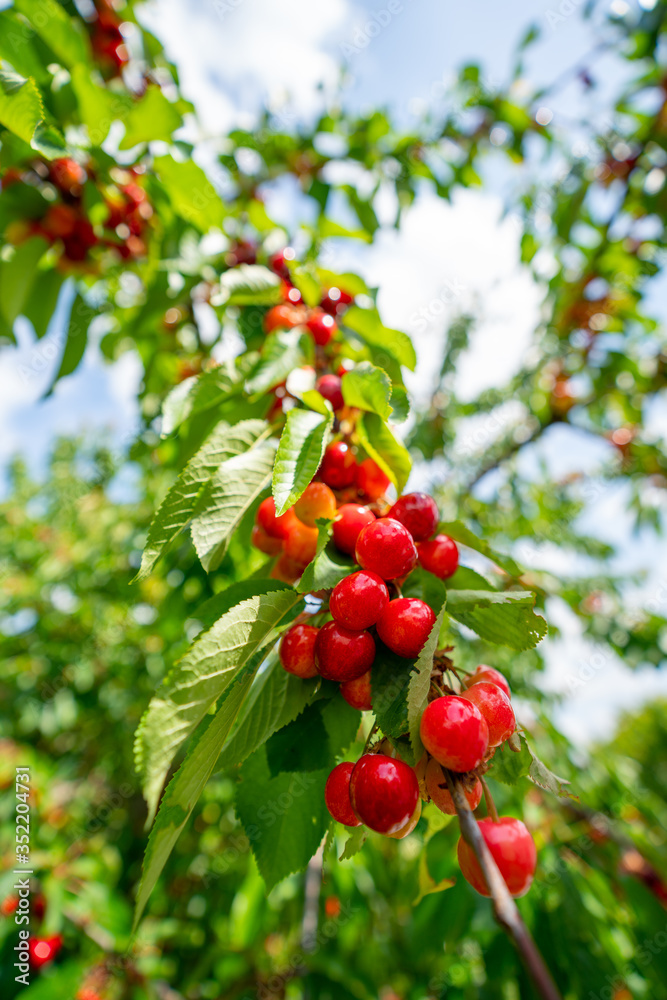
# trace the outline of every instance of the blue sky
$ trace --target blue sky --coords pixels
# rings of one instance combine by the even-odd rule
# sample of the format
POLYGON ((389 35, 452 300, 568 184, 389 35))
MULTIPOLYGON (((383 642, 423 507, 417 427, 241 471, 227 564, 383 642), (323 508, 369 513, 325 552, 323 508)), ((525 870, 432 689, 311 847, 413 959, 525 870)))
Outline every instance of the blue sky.
MULTIPOLYGON (((504 83, 512 74, 515 45, 532 22, 539 26, 540 40, 527 56, 523 78, 544 88, 559 80, 561 84, 542 101, 575 142, 621 84, 623 69, 612 48, 595 54, 591 66, 602 88, 584 103, 576 75, 568 76, 602 38, 612 38, 581 19, 582 2, 569 0, 450 3, 446 0, 381 0, 377 3, 340 0, 208 0, 151 0, 143 9, 145 23, 161 38, 180 71, 184 92, 197 104, 203 138, 202 163, 217 146, 218 138, 232 124, 250 125, 263 100, 286 113, 288 121, 312 115, 339 84, 341 59, 347 64, 342 97, 351 109, 388 106, 406 127, 428 105, 438 106, 458 65, 479 61, 490 83, 504 83)), ((425 193, 405 218, 401 231, 385 230, 370 249, 351 246, 336 251, 336 264, 358 268, 380 289, 380 305, 387 322, 414 332, 422 359, 411 388, 418 395, 429 390, 429 365, 425 355, 442 336, 446 318, 467 307, 479 315, 478 332, 459 374, 459 391, 472 397, 481 387, 502 382, 520 363, 538 319, 542 290, 518 263, 518 227, 501 216, 506 171, 497 170, 484 193, 461 192, 450 207, 425 193), (415 327, 415 313, 424 308, 433 312, 433 322, 421 334, 415 327)), ((139 362, 129 353, 113 366, 103 365, 93 344, 78 372, 58 384, 51 398, 40 400, 58 358, 53 338, 59 333, 57 316, 50 337, 36 345, 28 324, 18 324, 19 348, 0 353, 0 464, 19 450, 38 472, 56 434, 108 433, 119 449, 129 443, 138 424, 134 400, 140 377, 139 362)), ((555 607, 565 637, 551 646, 546 684, 569 693, 559 721, 578 742, 608 732, 619 710, 667 689, 666 673, 647 669, 631 675, 618 660, 610 663, 581 685, 575 683, 586 663, 597 662, 596 651, 577 634, 577 623, 555 607)), ((619 565, 626 572, 639 566, 649 569, 648 583, 636 601, 661 592, 661 562, 650 539, 632 539, 617 492, 605 490, 587 514, 596 531, 621 543, 619 565)), ((555 466, 591 470, 604 456, 604 446, 594 447, 579 434, 553 434, 525 460, 529 466, 542 456, 555 466)), ((286 214, 290 201, 279 188, 267 208, 277 219, 286 214)), ((558 570, 562 553, 524 553, 558 570)), ((639 4, 613 0, 614 12, 634 16, 639 4)), ((612 4, 598 3, 599 18, 612 4)), ((656 418, 664 428, 664 410, 656 418)))

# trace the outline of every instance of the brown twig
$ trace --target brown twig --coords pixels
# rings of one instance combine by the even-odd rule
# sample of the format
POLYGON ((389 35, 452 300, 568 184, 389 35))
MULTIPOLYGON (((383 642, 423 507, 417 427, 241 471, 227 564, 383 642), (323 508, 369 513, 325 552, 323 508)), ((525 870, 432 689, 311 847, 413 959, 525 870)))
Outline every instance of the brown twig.
POLYGON ((458 778, 448 771, 443 769, 459 820, 462 835, 475 853, 491 895, 495 918, 514 943, 531 977, 540 996, 545 1000, 563 1000, 528 929, 522 919, 515 903, 483 837, 476 820, 466 799, 458 778))

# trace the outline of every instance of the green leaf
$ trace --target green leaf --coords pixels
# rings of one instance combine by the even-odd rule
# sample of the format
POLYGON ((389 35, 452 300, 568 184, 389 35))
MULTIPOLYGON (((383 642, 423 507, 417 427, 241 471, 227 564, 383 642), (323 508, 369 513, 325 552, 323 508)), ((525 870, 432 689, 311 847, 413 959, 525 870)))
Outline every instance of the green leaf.
POLYGON ((348 557, 339 552, 329 540, 333 522, 325 519, 317 519, 318 537, 316 556, 306 568, 297 586, 300 593, 308 593, 331 588, 355 570, 355 563, 348 557))
POLYGON ((191 526, 192 539, 200 561, 207 572, 216 569, 224 557, 229 540, 239 525, 244 515, 270 483, 276 451, 275 439, 258 438, 247 451, 223 462, 206 487, 198 507, 201 511, 193 520, 191 526))
POLYGON ((141 565, 137 578, 141 579, 149 574, 166 545, 170 543, 199 511, 205 488, 222 464, 233 456, 248 451, 267 431, 267 424, 260 420, 246 420, 232 426, 223 421, 217 425, 199 450, 187 464, 161 503, 150 525, 141 565))
POLYGON ((527 650, 535 647, 547 634, 548 628, 546 620, 534 613, 535 594, 525 592, 459 591, 449 589, 447 593, 447 611, 452 618, 476 632, 480 637, 492 643, 504 645, 517 650, 527 650))
POLYGON ((390 402, 392 409, 392 421, 400 423, 406 420, 410 412, 410 401, 406 390, 403 385, 393 384, 390 402))
POLYGON ((312 411, 295 408, 289 411, 281 437, 276 457, 272 486, 277 515, 281 515, 297 501, 312 480, 321 462, 333 421, 333 414, 325 416, 312 411))
POLYGON ((446 582, 446 588, 454 590, 495 590, 494 586, 484 577, 475 571, 467 567, 459 565, 456 571, 446 582))
POLYGON ((431 875, 428 865, 428 854, 426 847, 433 837, 442 830, 452 821, 453 817, 444 814, 431 803, 424 807, 422 814, 428 825, 423 838, 418 870, 419 886, 418 894, 413 902, 413 906, 417 906, 426 896, 452 887, 456 884, 454 879, 448 878, 437 881, 431 875))
POLYGON ((349 860, 361 850, 367 838, 368 833, 367 829, 362 825, 358 825, 350 834, 344 846, 344 848, 339 858, 340 861, 349 860))
POLYGON ((62 135, 56 126, 40 121, 36 125, 31 143, 31 147, 47 159, 52 160, 65 155, 67 151, 67 145, 62 135))
POLYGON ((39 285, 39 295, 28 295, 22 307, 22 312, 28 319, 32 323, 37 339, 41 339, 46 333, 54 314, 64 280, 64 274, 52 267, 51 269, 39 272, 37 278, 39 285))
POLYGON ((410 677, 408 691, 408 719, 411 745, 417 762, 425 752, 420 736, 420 723, 423 712, 426 707, 433 664, 433 656, 436 651, 441 627, 444 619, 446 604, 443 604, 421 653, 415 664, 410 677))
POLYGON ((405 446, 396 439, 387 424, 376 413, 364 413, 360 418, 357 424, 357 431, 362 445, 367 453, 380 467, 392 481, 400 495, 406 485, 411 469, 411 461, 410 456, 405 446))
POLYGON ((219 754, 251 685, 254 672, 249 670, 224 692, 221 704, 215 716, 192 743, 182 764, 167 788, 161 803, 155 824, 149 836, 136 903, 133 930, 136 928, 151 893, 163 868, 206 784, 215 767, 219 754))
POLYGON ((352 306, 346 311, 344 319, 344 325, 359 335, 370 347, 374 348, 373 355, 374 361, 381 367, 388 367, 383 362, 382 355, 385 351, 400 364, 414 370, 416 363, 416 353, 409 336, 403 332, 386 327, 382 324, 378 311, 374 309, 362 309, 356 306, 352 306))
POLYGON ((345 227, 331 219, 325 217, 321 217, 318 226, 318 234, 320 239, 335 237, 358 239, 365 242, 371 242, 372 238, 364 229, 353 230, 345 227))
POLYGON ((22 1000, 61 1000, 71 1000, 76 994, 90 967, 89 959, 84 961, 67 961, 63 964, 50 969, 48 976, 40 976, 27 987, 21 989, 19 995, 22 1000))
POLYGON ((220 292, 215 304, 244 305, 270 305, 281 301, 281 279, 273 271, 262 265, 241 264, 224 272, 220 278, 220 292))
POLYGON ((88 132, 88 136, 92 145, 99 146, 104 142, 114 121, 123 120, 135 103, 129 94, 113 91, 94 82, 91 76, 89 68, 82 64, 76 64, 71 71, 72 87, 76 96, 80 117, 88 132))
POLYGON ((559 797, 569 798, 576 798, 568 790, 565 786, 569 785, 570 781, 555 774, 539 759, 527 742, 526 745, 532 760, 528 776, 533 783, 559 797))
POLYGON ((418 566, 407 578, 402 588, 402 596, 422 599, 437 615, 447 597, 447 589, 443 581, 431 573, 418 566))
POLYGON ((192 617, 201 623, 204 629, 210 628, 219 618, 233 607, 245 600, 258 594, 265 594, 274 591, 288 591, 292 589, 288 584, 277 580, 257 578, 252 578, 233 583, 198 606, 192 617))
POLYGON ((144 714, 136 735, 135 752, 137 770, 141 777, 145 796, 149 807, 149 819, 153 817, 166 774, 178 749, 195 729, 213 702, 218 698, 255 654, 273 643, 278 629, 301 598, 292 590, 258 595, 242 602, 222 616, 210 629, 199 635, 188 652, 167 676, 144 714))
POLYGON ((392 411, 390 400, 392 392, 392 386, 390 378, 384 370, 375 366, 368 362, 363 362, 342 377, 342 389, 344 400, 347 405, 378 414, 384 420, 388 419, 392 411))
POLYGON ((460 521, 439 523, 438 532, 446 534, 454 540, 469 547, 487 557, 511 576, 517 578, 521 575, 521 569, 511 557, 498 554, 482 539, 460 521))
POLYGON ((129 149, 141 143, 159 140, 170 142, 174 131, 182 125, 182 118, 175 106, 166 97, 158 85, 149 85, 140 100, 134 102, 123 118, 125 134, 119 145, 119 149, 129 149))
POLYGON ((3 261, 0 270, 0 310, 6 322, 11 326, 22 311, 33 288, 38 271, 38 265, 48 245, 42 237, 32 237, 18 246, 10 260, 3 261))
POLYGON ((532 764, 532 757, 526 743, 522 742, 520 752, 515 752, 506 743, 496 749, 488 771, 488 776, 506 785, 514 785, 522 778, 528 775, 532 764))
POLYGON ((317 702, 307 707, 296 719, 273 734, 269 739, 266 745, 267 760, 270 772, 273 777, 282 772, 290 772, 303 771, 308 772, 320 770, 326 767, 330 756, 328 734, 325 729, 321 703, 317 702))
POLYGON ((25 77, 34 77, 37 82, 42 82, 50 77, 47 69, 37 52, 31 40, 27 37, 24 22, 18 18, 13 10, 2 10, 0 14, 0 59, 6 60, 12 66, 15 71, 25 77))
POLYGON ((235 394, 241 391, 242 384, 238 372, 232 364, 228 363, 179 382, 168 394, 164 401, 162 409, 162 425, 161 432, 163 437, 172 434, 186 419, 206 410, 218 406, 235 394))
POLYGON ((14 8, 28 19, 37 34, 55 54, 62 65, 68 68, 90 63, 90 47, 79 20, 69 16, 60 4, 53 0, 14 0, 14 8))
POLYGON ((92 321, 98 313, 97 309, 87 303, 81 295, 77 294, 71 307, 67 336, 59 368, 45 396, 49 396, 59 380, 75 371, 83 357, 87 346, 89 329, 92 321))
POLYGON ((386 736, 397 738, 406 733, 409 729, 407 695, 412 670, 415 665, 414 661, 398 656, 377 640, 376 645, 376 654, 371 673, 372 706, 378 726, 386 736))
POLYGON ((304 868, 321 843, 330 824, 330 817, 324 802, 324 787, 332 766, 353 740, 357 732, 360 715, 340 698, 335 698, 325 704, 321 712, 329 743, 328 765, 321 770, 304 772, 282 772, 273 777, 270 772, 265 745, 246 760, 241 769, 236 801, 237 812, 249 839, 261 874, 269 889, 287 875, 304 868))
POLYGON ((263 394, 269 389, 284 382, 292 371, 310 362, 313 356, 313 345, 312 338, 303 332, 303 328, 297 327, 288 331, 276 331, 266 337, 260 358, 247 383, 246 390, 251 395, 263 394))
POLYGON ((202 169, 193 160, 177 161, 171 156, 155 158, 154 166, 168 194, 175 211, 184 219, 197 227, 201 232, 206 233, 212 227, 221 228, 226 214, 220 197, 202 169))

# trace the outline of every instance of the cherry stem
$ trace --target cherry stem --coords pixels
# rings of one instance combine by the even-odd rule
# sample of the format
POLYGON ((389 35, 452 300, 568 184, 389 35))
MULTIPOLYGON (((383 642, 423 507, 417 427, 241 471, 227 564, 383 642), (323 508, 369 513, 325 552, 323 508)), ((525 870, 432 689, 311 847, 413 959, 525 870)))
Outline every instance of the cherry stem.
POLYGON ((497 823, 499 819, 495 803, 487 784, 483 777, 479 778, 483 788, 487 810, 493 821, 497 823))
POLYGON ((534 983, 538 993, 545 1000, 563 1000, 530 933, 523 920, 474 817, 458 777, 444 768, 443 769, 459 820, 462 836, 472 849, 478 861, 491 896, 495 919, 512 940, 534 983))

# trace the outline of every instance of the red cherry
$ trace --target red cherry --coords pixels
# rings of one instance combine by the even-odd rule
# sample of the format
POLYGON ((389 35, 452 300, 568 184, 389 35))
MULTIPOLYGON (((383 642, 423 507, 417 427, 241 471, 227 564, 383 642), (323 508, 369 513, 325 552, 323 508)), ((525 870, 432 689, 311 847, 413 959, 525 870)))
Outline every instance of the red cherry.
POLYGON ((63 204, 51 205, 40 224, 43 231, 52 239, 68 237, 74 233, 76 227, 77 217, 76 211, 73 207, 63 204))
POLYGON ((420 733, 423 745, 432 756, 443 766, 453 771, 462 772, 470 771, 479 765, 487 752, 488 746, 488 728, 485 720, 475 705, 460 696, 442 696, 429 703, 422 716, 420 726, 420 733))
POLYGON ((0 913, 4 916, 10 916, 17 910, 19 903, 19 897, 16 895, 7 895, 0 905, 0 913))
POLYGON ((352 707, 362 711, 368 711, 372 710, 371 672, 370 670, 353 680, 344 682, 340 685, 340 692, 343 697, 352 707))
POLYGON ((333 540, 335 545, 339 550, 348 554, 354 553, 358 536, 364 526, 376 520, 375 514, 366 507, 358 504, 345 504, 338 508, 333 527, 333 540))
POLYGON ((415 567, 417 560, 417 552, 413 539, 405 527, 396 520, 384 517, 366 525, 359 534, 355 548, 355 560, 364 568, 376 573, 385 580, 392 580, 405 576, 415 567))
POLYGON ((276 579, 292 585, 299 579, 303 571, 303 567, 296 563, 284 553, 283 553, 277 561, 275 565, 269 574, 271 579, 276 579))
POLYGON ((334 820, 348 826, 360 826, 360 821, 353 811, 350 796, 350 778, 355 765, 351 762, 343 762, 334 767, 327 780, 325 787, 325 801, 327 808, 334 820))
POLYGON ((39 968, 53 960, 61 949, 63 941, 62 935, 55 935, 47 938, 32 937, 28 939, 29 959, 34 968, 39 968))
POLYGON ((319 631, 315 646, 315 661, 318 672, 323 678, 340 682, 353 680, 370 670, 375 656, 375 641, 369 632, 348 629, 334 621, 325 624, 319 631))
POLYGON ((50 164, 49 169, 50 178, 54 185, 69 194, 77 194, 82 185, 85 183, 87 177, 85 169, 76 161, 70 158, 61 158, 55 160, 50 164))
POLYGON ((385 583, 378 575, 372 572, 362 570, 348 576, 334 587, 330 600, 329 609, 334 619, 347 628, 354 630, 362 630, 370 627, 378 621, 389 604, 389 593, 385 583))
POLYGON ((320 346, 326 346, 337 331, 337 325, 334 318, 320 309, 316 309, 311 311, 310 315, 305 324, 312 334, 316 344, 320 346))
POLYGON ((304 679, 316 677, 317 671, 314 658, 314 648, 319 631, 317 627, 304 624, 298 624, 286 631, 280 643, 279 652, 280 661, 283 667, 287 672, 304 679))
POLYGON ((283 546, 282 540, 268 535, 260 525, 254 525, 251 534, 251 544, 260 551, 269 555, 276 555, 282 552, 283 546))
POLYGON ((296 516, 302 523, 312 528, 316 527, 316 519, 321 518, 332 520, 336 514, 336 497, 328 486, 320 482, 311 482, 306 488, 300 499, 296 502, 293 509, 296 516))
POLYGON ((511 693, 509 685, 505 677, 498 671, 494 668, 487 665, 481 664, 476 669, 474 673, 464 680, 464 685, 468 688, 481 681, 494 684, 502 690, 506 694, 508 698, 511 698, 511 693))
POLYGON ((507 695, 495 684, 483 681, 470 686, 461 696, 475 704, 486 721, 489 731, 489 747, 498 746, 512 735, 516 727, 515 715, 507 695))
MULTIPOLYGON (((537 854, 535 844, 531 835, 522 821, 509 817, 501 817, 496 823, 490 818, 479 820, 479 828, 500 871, 512 896, 516 897, 524 895, 529 889, 533 879, 537 862, 537 854)), ((490 895, 480 866, 472 849, 461 837, 457 849, 458 860, 463 876, 476 891, 485 897, 490 895)))
POLYGON ((316 528, 310 528, 296 518, 284 542, 284 552, 287 557, 303 568, 315 558, 318 538, 318 532, 316 528))
POLYGON ((419 563, 427 570, 441 579, 446 579, 452 576, 458 567, 459 555, 456 543, 448 536, 439 533, 434 539, 420 543, 418 547, 419 563))
POLYGON ((351 485, 355 478, 356 460, 354 454, 350 446, 340 440, 332 443, 327 447, 319 470, 322 480, 333 489, 342 489, 351 485))
POLYGON ((283 299, 288 303, 295 305, 303 305, 303 299, 301 291, 292 284, 290 280, 283 281, 281 290, 283 299))
POLYGON ((276 305, 269 309, 264 318, 264 329, 268 333, 278 329, 290 329, 304 323, 306 318, 306 312, 303 308, 295 306, 289 303, 276 305))
POLYGON ((297 520, 292 508, 288 509, 285 513, 276 518, 275 507, 275 502, 273 497, 267 497, 259 506, 256 516, 256 522, 263 529, 265 533, 275 538, 285 540, 297 520))
POLYGON ((408 530, 416 542, 425 541, 435 532, 439 518, 438 508, 433 498, 423 493, 410 493, 399 498, 389 512, 389 516, 401 522, 408 530))
POLYGON ((295 257, 295 251, 290 247, 286 247, 282 250, 277 252, 270 257, 269 262, 269 266, 274 272, 287 281, 291 277, 287 261, 294 261, 295 257))
POLYGON ((357 466, 355 477, 355 482, 357 489, 371 501, 375 501, 384 496, 390 484, 389 478, 380 468, 374 460, 367 458, 357 466))
MULTIPOLYGON (((439 810, 448 815, 456 815, 456 809, 441 766, 435 758, 430 758, 425 770, 425 782, 428 795, 439 810)), ((482 799, 483 787, 479 779, 475 779, 475 783, 472 790, 463 792, 471 809, 476 809, 482 799)))
POLYGON ((416 808, 419 797, 418 782, 413 769, 400 759, 394 759, 382 754, 364 754, 355 765, 350 780, 350 796, 353 808, 362 823, 378 833, 389 834, 399 831, 411 818, 416 808))
POLYGON ((407 823, 396 832, 388 834, 389 837, 393 839, 403 839, 413 831, 417 824, 421 816, 422 808, 421 800, 418 799, 416 808, 407 823))
POLYGON ((342 391, 342 380, 337 375, 331 374, 325 374, 316 382, 316 388, 323 397, 330 402, 334 411, 340 410, 344 405, 344 399, 342 391))
POLYGON ((336 287, 332 287, 325 292, 320 304, 323 310, 333 316, 344 311, 347 306, 353 301, 353 297, 343 290, 336 287))
POLYGON ((397 598, 387 604, 377 621, 377 633, 381 640, 394 652, 403 657, 416 658, 426 642, 437 617, 427 603, 415 598, 397 598))

